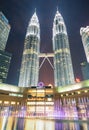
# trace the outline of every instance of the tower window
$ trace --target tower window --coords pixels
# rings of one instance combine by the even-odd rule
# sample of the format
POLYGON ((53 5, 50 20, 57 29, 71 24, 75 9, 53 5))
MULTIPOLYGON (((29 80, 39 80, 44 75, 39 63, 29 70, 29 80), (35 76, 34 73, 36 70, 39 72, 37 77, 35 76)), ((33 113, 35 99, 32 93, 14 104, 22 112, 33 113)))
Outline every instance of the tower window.
POLYGON ((56 26, 58 24, 58 20, 56 20, 56 26))

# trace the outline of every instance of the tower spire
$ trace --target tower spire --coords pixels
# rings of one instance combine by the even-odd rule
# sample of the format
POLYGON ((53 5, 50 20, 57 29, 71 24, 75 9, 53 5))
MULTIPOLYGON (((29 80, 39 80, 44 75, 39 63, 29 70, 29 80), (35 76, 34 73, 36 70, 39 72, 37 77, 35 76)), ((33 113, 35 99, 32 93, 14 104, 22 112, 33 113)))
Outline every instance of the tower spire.
POLYGON ((36 7, 35 9, 35 14, 36 12, 36 7))
POLYGON ((59 9, 57 5, 57 9, 56 13, 59 14, 59 9))
POLYGON ((58 5, 57 7, 57 13, 58 11, 58 5))

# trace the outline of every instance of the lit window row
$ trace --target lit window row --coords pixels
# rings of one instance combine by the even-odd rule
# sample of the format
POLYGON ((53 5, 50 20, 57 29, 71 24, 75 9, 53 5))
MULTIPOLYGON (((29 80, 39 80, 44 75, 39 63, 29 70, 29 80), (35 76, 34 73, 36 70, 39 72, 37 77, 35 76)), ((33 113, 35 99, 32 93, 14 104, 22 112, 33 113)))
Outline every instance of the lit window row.
POLYGON ((85 90, 83 91, 79 91, 70 93, 62 94, 61 93, 61 97, 67 96, 71 96, 76 94, 80 94, 87 93, 89 92, 89 90, 85 90))
POLYGON ((22 97, 24 96, 22 94, 10 93, 9 92, 9 96, 13 96, 22 97))
POLYGON ((6 105, 10 105, 8 104, 15 105, 15 104, 19 105, 19 102, 11 101, 12 102, 8 101, 4 101, 0 100, 0 104, 2 104, 2 103, 6 105))
POLYGON ((27 102, 27 105, 54 105, 54 102, 27 102))

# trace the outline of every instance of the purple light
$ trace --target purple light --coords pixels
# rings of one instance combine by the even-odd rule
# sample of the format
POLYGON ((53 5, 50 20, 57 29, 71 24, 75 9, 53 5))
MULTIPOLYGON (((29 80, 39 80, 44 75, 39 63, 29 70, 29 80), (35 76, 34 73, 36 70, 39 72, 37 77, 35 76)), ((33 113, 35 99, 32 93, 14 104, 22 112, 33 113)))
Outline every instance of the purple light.
POLYGON ((39 88, 41 88, 45 85, 44 84, 43 82, 39 82, 38 85, 39 88))

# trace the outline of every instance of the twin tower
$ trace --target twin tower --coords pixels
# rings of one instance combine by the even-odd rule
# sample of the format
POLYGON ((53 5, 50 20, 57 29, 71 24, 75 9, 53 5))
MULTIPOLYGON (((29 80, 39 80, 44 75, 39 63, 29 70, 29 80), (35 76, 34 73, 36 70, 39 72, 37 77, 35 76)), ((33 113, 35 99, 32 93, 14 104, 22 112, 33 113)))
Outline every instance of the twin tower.
MULTIPOLYGON (((72 84, 74 83, 74 79, 73 68, 71 58, 70 50, 68 38, 66 27, 62 16, 59 12, 58 9, 57 11, 54 18, 53 25, 53 34, 52 38, 53 46, 53 52, 54 70, 54 82, 55 87, 58 87, 67 85, 72 84)), ((22 60, 21 68, 20 73, 19 82, 19 86, 23 87, 27 87, 36 86, 38 85, 39 75, 39 67, 40 49, 40 27, 38 18, 36 12, 35 12, 32 17, 30 21, 28 26, 26 35, 25 40, 23 53, 22 60)))

